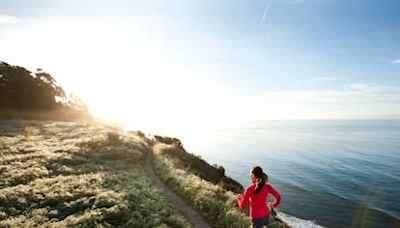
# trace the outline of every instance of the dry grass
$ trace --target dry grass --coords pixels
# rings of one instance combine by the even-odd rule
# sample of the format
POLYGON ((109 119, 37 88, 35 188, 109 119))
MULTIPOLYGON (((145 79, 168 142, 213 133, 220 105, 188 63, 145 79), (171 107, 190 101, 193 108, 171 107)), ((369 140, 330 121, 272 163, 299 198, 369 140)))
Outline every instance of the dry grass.
POLYGON ((0 121, 0 227, 58 227, 62 226, 81 227, 190 227, 187 221, 176 211, 170 205, 159 191, 152 186, 143 169, 145 154, 148 149, 145 141, 138 136, 131 134, 125 134, 117 130, 101 126, 73 123, 41 121, 0 121))

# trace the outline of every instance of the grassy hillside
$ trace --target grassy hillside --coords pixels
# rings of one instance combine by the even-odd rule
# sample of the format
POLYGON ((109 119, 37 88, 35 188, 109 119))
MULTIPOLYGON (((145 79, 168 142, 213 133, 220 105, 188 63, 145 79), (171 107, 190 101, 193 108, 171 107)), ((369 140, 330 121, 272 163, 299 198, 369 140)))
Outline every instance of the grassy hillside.
POLYGON ((133 134, 124 134, 116 130, 102 126, 91 126, 83 124, 55 122, 0 121, 0 227, 30 227, 34 226, 51 227, 69 226, 76 227, 190 227, 187 221, 176 211, 170 205, 159 191, 152 186, 143 169, 143 164, 148 147, 145 142, 140 136, 133 134))
MULTIPOLYGON (((241 185, 235 181, 225 176, 222 172, 223 167, 213 167, 204 162, 201 158, 192 155, 186 152, 182 147, 179 141, 168 138, 157 137, 158 143, 155 144, 153 149, 154 153, 153 165, 156 172, 165 183, 174 191, 181 196, 191 205, 196 209, 215 227, 221 227, 231 228, 236 227, 240 228, 249 227, 250 223, 249 216, 239 210, 236 203, 236 195, 233 191, 243 190, 241 185), (213 182, 219 179, 218 184, 213 182)), ((270 227, 287 227, 287 225, 276 218, 272 217, 270 227)))
MULTIPOLYGON (((217 184, 227 190, 231 191, 235 193, 242 193, 244 189, 240 183, 225 175, 225 169, 221 166, 216 165, 212 166, 205 161, 199 157, 189 153, 184 149, 180 140, 175 138, 158 136, 155 136, 156 141, 166 145, 174 145, 172 146, 165 146, 157 152, 165 157, 169 158, 170 161, 173 162, 173 166, 177 168, 187 170, 191 173, 213 184, 217 184)), ((160 143, 157 148, 159 149, 161 145, 160 143)))
MULTIPOLYGON (((247 215, 239 210, 236 204, 236 193, 244 190, 238 182, 225 176, 223 167, 210 165, 202 159, 186 152, 178 139, 164 137, 157 137, 152 140, 147 138, 141 133, 124 133, 119 130, 108 127, 75 123, 43 121, 0 121, 0 227, 58 227, 62 226, 79 227, 191 227, 186 219, 174 209, 162 194, 151 183, 143 169, 146 153, 152 149, 155 153, 153 162, 157 174, 171 189, 179 194, 196 209, 215 227, 248 227, 250 223, 247 215)), ((271 227, 285 227, 284 223, 274 222, 271 227)))

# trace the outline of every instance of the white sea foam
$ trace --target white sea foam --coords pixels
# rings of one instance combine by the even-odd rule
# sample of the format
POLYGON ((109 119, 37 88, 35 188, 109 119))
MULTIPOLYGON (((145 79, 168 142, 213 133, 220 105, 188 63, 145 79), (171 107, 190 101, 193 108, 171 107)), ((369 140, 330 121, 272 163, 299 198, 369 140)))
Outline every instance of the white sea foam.
POLYGON ((319 225, 317 225, 314 221, 301 219, 299 218, 294 217, 281 212, 278 212, 277 214, 278 218, 279 218, 293 228, 323 228, 323 226, 319 225))

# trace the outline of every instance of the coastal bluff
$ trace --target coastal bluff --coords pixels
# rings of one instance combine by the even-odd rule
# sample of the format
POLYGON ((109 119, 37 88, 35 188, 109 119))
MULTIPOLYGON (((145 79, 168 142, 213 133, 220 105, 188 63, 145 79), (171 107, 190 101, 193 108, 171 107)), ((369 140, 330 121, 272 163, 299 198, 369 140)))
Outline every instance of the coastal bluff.
MULTIPOLYGON (((152 153, 154 157, 152 164, 156 174, 169 188, 183 199, 189 206, 198 211, 211 227, 247 227, 251 224, 247 214, 236 207, 235 195, 244 189, 238 182, 226 176, 223 167, 209 164, 198 156, 188 153, 178 139, 160 136, 149 137, 141 132, 125 132, 118 128, 102 124, 70 122, 17 120, 0 120, 0 202, 0 227, 62 226, 101 227, 193 227, 190 223, 171 203, 161 190, 154 186, 144 171, 144 166, 147 154, 152 153)), ((271 227, 288 227, 273 215, 271 227)))

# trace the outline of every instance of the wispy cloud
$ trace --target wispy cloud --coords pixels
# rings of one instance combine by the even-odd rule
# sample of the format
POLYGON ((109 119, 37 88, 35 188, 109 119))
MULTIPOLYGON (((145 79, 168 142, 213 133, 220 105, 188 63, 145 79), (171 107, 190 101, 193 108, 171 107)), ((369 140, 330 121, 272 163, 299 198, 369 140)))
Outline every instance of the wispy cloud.
POLYGON ((394 64, 400 64, 400 59, 397 59, 392 62, 394 64))
POLYGON ((241 114, 238 116, 246 115, 254 119, 324 119, 331 118, 335 119, 340 118, 367 118, 371 117, 378 118, 383 118, 388 116, 395 117, 400 117, 400 107, 393 105, 394 104, 400 102, 400 87, 394 87, 370 85, 363 83, 354 83, 341 88, 328 90, 327 89, 305 90, 283 90, 267 91, 261 94, 253 96, 241 97, 230 103, 236 104, 236 110, 232 109, 230 113, 236 113, 241 114))
POLYGON ((354 100, 366 102, 371 101, 395 101, 393 100, 400 101, 400 87, 393 87, 381 86, 369 85, 361 83, 352 83, 341 89, 321 90, 296 90, 274 91, 265 92, 258 96, 259 99, 273 101, 278 103, 285 102, 294 103, 324 103, 341 102, 354 101, 354 100))
POLYGON ((364 89, 368 88, 368 86, 364 84, 360 83, 351 83, 353 84, 349 84, 348 86, 350 89, 357 90, 366 90, 364 89))
POLYGON ((390 90, 390 89, 386 87, 373 85, 369 85, 362 83, 352 83, 344 86, 347 88, 351 90, 356 91, 368 93, 379 93, 390 90))
POLYGON ((310 2, 310 0, 291 0, 290 3, 290 4, 295 5, 304 4, 310 2))
POLYGON ((12 16, 4 15, 0 15, 0 25, 3 24, 13 24, 18 22, 19 21, 16 17, 12 16))
POLYGON ((287 91, 272 91, 263 93, 260 97, 263 100, 274 101, 286 103, 315 103, 336 102, 340 100, 343 95, 343 91, 331 90, 289 90, 287 91))
POLYGON ((260 29, 265 23, 267 18, 271 5, 271 0, 266 0, 266 4, 264 10, 260 23, 260 29))
POLYGON ((311 80, 316 81, 338 81, 339 79, 340 78, 332 77, 312 77, 311 80))

